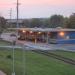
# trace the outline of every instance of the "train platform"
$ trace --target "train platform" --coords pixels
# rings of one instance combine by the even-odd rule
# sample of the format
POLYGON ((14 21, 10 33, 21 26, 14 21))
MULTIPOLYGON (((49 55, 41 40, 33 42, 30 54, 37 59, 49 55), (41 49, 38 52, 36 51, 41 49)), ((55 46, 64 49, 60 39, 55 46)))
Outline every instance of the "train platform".
POLYGON ((25 41, 18 41, 18 43, 23 44, 23 45, 32 49, 34 49, 39 50, 37 49, 44 50, 60 50, 71 51, 75 52, 75 44, 53 44, 41 43, 36 43, 25 41))
MULTIPOLYGON (((46 50, 61 50, 70 51, 74 51, 75 53, 75 44, 53 44, 41 43, 37 42, 36 44, 33 42, 25 41, 21 41, 17 40, 17 43, 19 43, 25 46, 27 48, 25 49, 30 49, 30 50, 34 49, 39 50, 37 49, 46 50)), ((10 33, 4 33, 3 35, 2 33, 2 38, 7 41, 10 41, 10 43, 12 38, 10 37, 10 33)))

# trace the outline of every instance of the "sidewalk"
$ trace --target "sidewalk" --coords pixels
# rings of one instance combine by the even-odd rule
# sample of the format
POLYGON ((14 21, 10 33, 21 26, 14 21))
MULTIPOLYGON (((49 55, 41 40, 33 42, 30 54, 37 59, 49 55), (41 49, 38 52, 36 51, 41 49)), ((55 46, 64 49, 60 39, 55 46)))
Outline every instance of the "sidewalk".
MULTIPOLYGON (((70 51, 74 51, 75 53, 75 43, 74 45, 72 44, 54 44, 40 43, 36 43, 36 44, 32 42, 26 41, 21 41, 17 40, 17 45, 21 47, 23 47, 23 45, 28 49, 26 50, 30 49, 30 50, 34 49, 39 50, 37 49, 44 50, 61 50, 70 51)), ((3 34, 2 37, 3 39, 11 42, 12 40, 12 38, 8 35, 10 34, 3 34)))
POLYGON ((0 71, 0 75, 6 75, 4 72, 0 71))
POLYGON ((17 43, 19 43, 24 44, 22 45, 35 49, 39 50, 37 49, 44 50, 60 50, 71 51, 75 52, 75 43, 74 45, 70 44, 71 45, 67 44, 52 44, 40 43, 36 43, 36 44, 32 42, 24 41, 17 41, 17 43))
POLYGON ((32 42, 24 41, 17 41, 17 43, 22 44, 25 46, 35 49, 39 50, 37 49, 44 50, 56 50, 65 49, 63 48, 58 45, 49 44, 43 43, 36 43, 36 44, 32 42))

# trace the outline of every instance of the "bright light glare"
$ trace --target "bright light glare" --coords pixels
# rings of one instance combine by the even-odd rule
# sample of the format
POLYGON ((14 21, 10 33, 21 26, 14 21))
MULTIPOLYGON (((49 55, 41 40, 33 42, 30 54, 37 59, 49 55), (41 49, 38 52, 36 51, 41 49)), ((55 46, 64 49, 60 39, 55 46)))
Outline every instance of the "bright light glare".
POLYGON ((60 32, 59 34, 60 36, 64 36, 66 34, 64 32, 60 32))
POLYGON ((38 32, 38 34, 41 34, 41 32, 38 32))
POLYGON ((25 33, 27 31, 24 30, 21 32, 25 33))
POLYGON ((34 31, 30 31, 31 35, 33 32, 34 31))

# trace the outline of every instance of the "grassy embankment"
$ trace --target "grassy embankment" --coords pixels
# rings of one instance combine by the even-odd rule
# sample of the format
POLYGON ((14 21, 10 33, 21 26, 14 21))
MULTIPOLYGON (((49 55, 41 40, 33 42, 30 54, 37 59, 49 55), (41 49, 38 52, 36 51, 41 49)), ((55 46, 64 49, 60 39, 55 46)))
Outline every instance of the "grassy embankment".
MULTIPOLYGON (((75 75, 75 66, 71 65, 68 64, 58 60, 48 57, 44 55, 38 54, 31 51, 26 51, 24 52, 20 49, 15 49, 15 69, 16 75, 23 75, 23 67, 25 67, 25 68, 26 75, 75 75), (22 56, 23 58, 23 53, 25 53, 25 66, 23 64, 23 60, 22 56)), ((4 72, 8 74, 6 75, 11 75, 12 71, 12 49, 2 48, 0 48, 0 70, 4 71, 4 72)), ((58 55, 59 53, 60 52, 62 54, 63 53, 64 54, 67 56, 69 56, 70 54, 70 52, 66 52, 64 53, 63 51, 61 52, 59 50, 58 55)), ((73 54, 73 57, 75 57, 75 53, 72 53, 71 52, 71 56, 73 54)))

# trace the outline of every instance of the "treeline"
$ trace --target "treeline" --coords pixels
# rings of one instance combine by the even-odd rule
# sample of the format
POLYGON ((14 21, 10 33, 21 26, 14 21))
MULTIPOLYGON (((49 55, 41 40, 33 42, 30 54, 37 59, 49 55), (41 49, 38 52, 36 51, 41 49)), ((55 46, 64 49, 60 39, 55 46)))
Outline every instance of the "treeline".
POLYGON ((70 17, 65 17, 61 15, 52 15, 51 17, 47 18, 37 18, 27 19, 23 20, 23 27, 32 27, 30 28, 37 27, 42 27, 46 28, 44 27, 49 28, 54 28, 58 27, 67 28, 73 28, 74 30, 75 26, 75 14, 74 12, 71 16, 70 14, 70 17))
MULTIPOLYGON (((51 17, 47 18, 37 18, 27 19, 23 19, 22 22, 22 26, 20 27, 27 27, 31 28, 36 27, 49 28, 54 28, 58 27, 67 28, 73 28, 74 30, 75 26, 75 13, 71 14, 69 17, 65 17, 61 15, 52 15, 51 17)), ((0 32, 4 30, 3 29, 11 27, 11 25, 7 23, 6 19, 4 17, 0 17, 0 32)), ((15 26, 16 28, 16 23, 15 26)), ((13 28, 13 25, 12 26, 13 28)))

